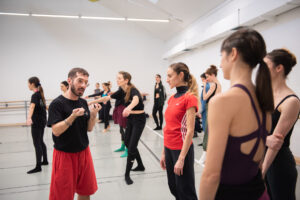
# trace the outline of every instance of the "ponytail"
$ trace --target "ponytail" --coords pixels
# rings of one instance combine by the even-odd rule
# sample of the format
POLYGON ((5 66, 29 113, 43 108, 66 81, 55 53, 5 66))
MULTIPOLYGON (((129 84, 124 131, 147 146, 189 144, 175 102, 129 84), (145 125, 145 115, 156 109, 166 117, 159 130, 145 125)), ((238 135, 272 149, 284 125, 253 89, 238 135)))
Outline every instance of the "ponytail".
POLYGON ((260 107, 263 112, 273 112, 274 108, 273 92, 272 89, 270 72, 265 62, 262 60, 261 62, 260 60, 259 66, 256 77, 256 88, 255 90, 256 94, 260 107))
POLYGON ((189 75, 188 86, 188 92, 194 95, 199 101, 199 97, 198 86, 197 82, 195 78, 192 74, 189 75))
POLYGON ((132 83, 128 83, 128 86, 126 91, 125 102, 126 103, 129 101, 130 95, 132 88, 136 88, 135 87, 132 83))
POLYGON ((33 85, 37 88, 41 95, 42 99, 42 101, 46 108, 46 101, 44 95, 43 89, 41 85, 40 81, 38 77, 32 77, 28 79, 28 82, 31 84, 35 84, 33 85))
POLYGON ((44 95, 43 89, 40 83, 38 86, 38 91, 40 92, 42 99, 43 103, 45 106, 46 108, 46 101, 44 95))
POLYGON ((271 78, 269 70, 266 64, 263 60, 266 55, 266 47, 265 42, 261 34, 253 29, 247 28, 243 28, 233 33, 227 38, 223 42, 221 48, 221 52, 224 51, 227 53, 231 52, 233 48, 236 48, 240 55, 242 60, 247 64, 248 64, 251 69, 254 69, 259 63, 259 68, 257 72, 256 79, 256 85, 255 92, 262 112, 272 112, 274 109, 273 93, 272 91, 271 78))

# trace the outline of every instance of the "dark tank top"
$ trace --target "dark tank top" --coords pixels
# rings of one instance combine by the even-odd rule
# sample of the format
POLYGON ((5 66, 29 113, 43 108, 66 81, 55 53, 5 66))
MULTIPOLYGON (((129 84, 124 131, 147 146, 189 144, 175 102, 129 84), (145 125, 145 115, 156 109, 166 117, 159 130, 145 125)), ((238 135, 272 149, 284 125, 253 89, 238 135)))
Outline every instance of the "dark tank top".
MULTIPOLYGON (((292 94, 285 97, 285 98, 280 101, 280 102, 276 107, 272 115, 272 127, 271 132, 273 135, 273 132, 280 118, 281 113, 278 110, 278 108, 287 98, 292 97, 296 97, 299 101, 299 99, 296 95, 292 94)), ((284 140, 284 142, 282 146, 283 147, 289 147, 290 143, 290 138, 293 131, 294 125, 292 127, 286 136, 284 140)), ((296 123, 297 119, 295 122, 296 123)))
POLYGON ((216 85, 216 87, 214 91, 209 97, 206 101, 206 104, 208 104, 211 98, 215 95, 217 88, 218 84, 217 86, 217 83, 215 83, 216 85))
POLYGON ((268 133, 266 129, 266 115, 264 112, 262 115, 262 122, 260 121, 258 112, 253 99, 248 89, 244 86, 240 84, 237 84, 232 87, 237 87, 241 89, 247 93, 250 99, 253 110, 255 114, 258 126, 258 129, 251 133, 245 136, 237 137, 229 135, 225 152, 221 173, 221 178, 220 183, 216 197, 216 199, 227 199, 228 196, 231 199, 258 199, 263 193, 265 189, 264 183, 261 174, 259 167, 259 162, 255 162, 253 159, 258 149, 261 138, 265 144, 268 133), (241 144, 242 144, 256 138, 257 139, 255 144, 253 148, 248 155, 241 152, 241 144))

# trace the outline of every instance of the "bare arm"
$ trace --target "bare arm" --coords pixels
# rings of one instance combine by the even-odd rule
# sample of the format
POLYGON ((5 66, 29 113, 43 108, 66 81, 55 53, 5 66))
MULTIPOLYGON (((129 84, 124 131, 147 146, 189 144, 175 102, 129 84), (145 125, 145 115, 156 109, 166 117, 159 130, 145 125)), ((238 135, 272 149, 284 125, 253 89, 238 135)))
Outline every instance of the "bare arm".
POLYGON ((233 112, 230 108, 231 106, 221 95, 211 100, 208 110, 208 125, 209 133, 207 155, 205 166, 204 170, 201 177, 200 184, 199 199, 204 200, 214 200, 216 193, 220 180, 220 176, 226 147, 229 133, 230 124, 232 120, 233 116, 233 112))
POLYGON ((98 103, 105 102, 109 101, 111 98, 110 96, 104 96, 106 97, 102 97, 98 99, 88 102, 88 105, 94 104, 98 103))
POLYGON ((178 176, 183 175, 183 171, 184 163, 186 155, 190 148, 192 139, 194 134, 195 121, 195 117, 196 111, 195 107, 191 107, 186 111, 187 117, 187 131, 183 144, 180 154, 176 163, 174 167, 174 173, 178 175, 178 176))
POLYGON ((163 170, 167 169, 166 168, 165 157, 165 149, 163 145, 162 156, 161 154, 160 165, 163 170))
POLYGON ((130 113, 135 106, 139 103, 139 99, 138 96, 134 96, 132 102, 125 108, 123 112, 123 116, 126 117, 130 115, 130 113))
POLYGON ((31 103, 29 108, 29 112, 27 118, 26 124, 29 125, 33 124, 32 123, 32 116, 35 108, 35 104, 33 103, 31 103))
MULTIPOLYGON (((291 98, 289 99, 288 99, 280 106, 281 110, 281 114, 278 122, 274 130, 273 135, 267 137, 267 140, 272 138, 270 137, 276 137, 276 134, 281 135, 284 139, 296 121, 298 117, 299 114, 300 104, 299 100, 295 98, 291 98)), ((262 167, 262 172, 263 176, 264 176, 277 155, 279 150, 277 149, 272 148, 268 148, 262 167)))
POLYGON ((214 91, 216 87, 216 83, 212 84, 210 84, 210 88, 206 93, 206 85, 207 83, 204 84, 203 93, 203 100, 207 100, 212 94, 214 91))

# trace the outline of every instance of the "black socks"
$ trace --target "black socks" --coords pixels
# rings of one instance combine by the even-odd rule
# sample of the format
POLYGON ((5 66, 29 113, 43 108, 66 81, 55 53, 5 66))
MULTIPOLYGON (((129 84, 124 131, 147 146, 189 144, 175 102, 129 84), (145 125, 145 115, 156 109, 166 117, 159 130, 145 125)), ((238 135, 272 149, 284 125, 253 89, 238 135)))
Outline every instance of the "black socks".
POLYGON ((125 175, 125 180, 127 185, 129 185, 133 184, 133 182, 129 175, 125 175))
POLYGON ((27 174, 31 174, 35 173, 40 172, 42 171, 41 166, 36 166, 35 168, 27 172, 27 174))
POLYGON ((43 165, 48 165, 49 164, 47 160, 45 161, 44 161, 40 164, 43 165))
POLYGON ((158 126, 153 130, 161 130, 163 129, 159 126, 158 126))
POLYGON ((132 171, 145 171, 145 167, 144 166, 140 166, 138 165, 137 167, 131 170, 132 171))

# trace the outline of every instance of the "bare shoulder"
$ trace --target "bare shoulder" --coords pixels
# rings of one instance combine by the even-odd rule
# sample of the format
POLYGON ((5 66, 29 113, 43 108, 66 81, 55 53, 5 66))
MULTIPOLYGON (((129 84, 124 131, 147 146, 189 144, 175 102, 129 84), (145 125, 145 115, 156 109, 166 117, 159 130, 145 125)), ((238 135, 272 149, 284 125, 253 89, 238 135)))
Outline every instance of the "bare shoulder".
POLYGON ((210 107, 218 107, 219 110, 226 112, 234 113, 238 112, 245 101, 246 99, 247 101, 247 96, 241 92, 238 88, 232 88, 226 92, 220 93, 211 99, 210 103, 210 107))
MULTIPOLYGON (((279 110, 286 109, 293 109, 297 111, 298 110, 299 112, 300 106, 300 102, 299 98, 293 96, 291 97, 286 99, 282 104, 279 109, 279 110)), ((295 94, 294 92, 293 94, 295 94)))

